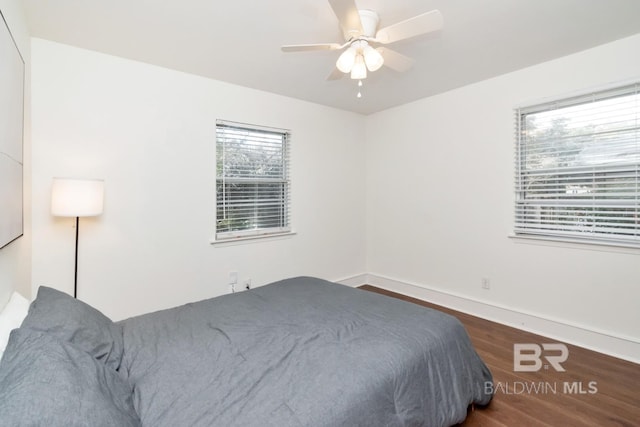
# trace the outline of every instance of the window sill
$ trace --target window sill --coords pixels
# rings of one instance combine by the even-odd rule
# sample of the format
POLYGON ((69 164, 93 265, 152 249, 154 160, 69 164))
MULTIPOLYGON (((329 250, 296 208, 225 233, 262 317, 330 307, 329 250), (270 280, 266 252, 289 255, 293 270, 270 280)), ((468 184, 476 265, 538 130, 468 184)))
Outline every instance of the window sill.
POLYGON ((263 235, 248 236, 224 239, 222 240, 217 240, 214 238, 210 240, 210 244, 219 247, 239 245, 246 244, 256 243, 264 241, 269 241, 286 239, 292 237, 298 233, 291 231, 290 232, 278 233, 263 235))
POLYGON ((640 255, 640 247, 636 245, 630 244, 618 243, 602 241, 586 241, 575 239, 554 237, 531 235, 510 234, 508 237, 518 244, 528 244, 576 249, 597 251, 623 253, 636 255, 640 255))

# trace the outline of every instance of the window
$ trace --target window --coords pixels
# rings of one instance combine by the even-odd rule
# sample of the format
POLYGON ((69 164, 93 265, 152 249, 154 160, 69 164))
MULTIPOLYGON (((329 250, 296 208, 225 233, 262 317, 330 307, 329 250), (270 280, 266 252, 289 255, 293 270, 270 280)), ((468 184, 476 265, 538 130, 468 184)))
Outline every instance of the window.
POLYGON ((516 111, 517 130, 516 169, 515 236, 541 236, 566 240, 640 247, 640 83, 614 89, 544 104, 521 108, 516 111))
POLYGON ((222 121, 217 121, 216 126, 216 240, 261 236, 285 233, 290 231, 290 215, 289 202, 290 184, 288 176, 288 156, 290 136, 289 131, 258 126, 222 121))

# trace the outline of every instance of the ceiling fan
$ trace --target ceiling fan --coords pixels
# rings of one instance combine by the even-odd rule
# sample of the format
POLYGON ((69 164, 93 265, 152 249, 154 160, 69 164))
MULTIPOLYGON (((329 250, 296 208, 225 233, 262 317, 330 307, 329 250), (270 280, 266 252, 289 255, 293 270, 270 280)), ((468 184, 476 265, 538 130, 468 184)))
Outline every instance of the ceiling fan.
POLYGON ((439 30, 443 27, 443 19, 441 13, 437 10, 432 10, 378 30, 379 16, 374 10, 358 10, 354 0, 328 0, 339 22, 344 34, 345 43, 331 43, 286 45, 281 47, 282 52, 291 52, 325 50, 342 50, 346 48, 337 60, 335 70, 329 75, 328 80, 338 79, 349 73, 351 78, 361 80, 367 78, 367 70, 372 72, 377 70, 384 65, 396 71, 402 72, 408 70, 413 64, 414 60, 397 52, 382 46, 431 32, 439 30))

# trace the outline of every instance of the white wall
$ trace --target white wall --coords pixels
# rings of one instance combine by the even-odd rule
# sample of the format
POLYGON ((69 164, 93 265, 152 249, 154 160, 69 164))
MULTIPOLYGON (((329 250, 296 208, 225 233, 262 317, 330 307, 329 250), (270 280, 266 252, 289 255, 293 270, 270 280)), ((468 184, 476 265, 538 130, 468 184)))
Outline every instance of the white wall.
POLYGON ((364 120, 362 116, 292 99, 38 39, 32 39, 33 76, 33 288, 43 284, 73 292, 74 220, 50 216, 50 186, 55 175, 105 179, 105 211, 101 217, 80 219, 78 296, 116 319, 228 292, 229 271, 237 271, 241 280, 250 276, 255 286, 294 275, 316 275, 333 281, 364 273, 365 192, 364 151, 364 120), (215 119, 222 119, 292 129, 292 212, 295 237, 225 246, 211 245, 215 221, 215 119))
POLYGON ((514 192, 514 106, 548 97, 561 97, 568 93, 640 76, 640 34, 636 36, 455 90, 366 117, 367 161, 367 268, 372 283, 421 296, 430 293, 432 297, 463 309, 571 341, 640 361, 640 251, 562 244, 549 244, 511 239, 514 192), (481 277, 489 278, 491 289, 487 291, 481 288, 481 277), (579 336, 586 330, 592 337, 579 336), (569 331, 559 331, 568 325, 569 331))
MULTIPOLYGON (((24 183, 24 235, 5 247, 0 249, 0 308, 4 307, 12 290, 16 290, 25 296, 30 297, 31 256, 30 251, 31 228, 30 207, 31 164, 30 127, 29 79, 30 67, 30 40, 21 0, 0 0, 0 8, 25 62, 25 118, 23 163, 24 183)), ((1 21, 0 25, 5 26, 1 21)))

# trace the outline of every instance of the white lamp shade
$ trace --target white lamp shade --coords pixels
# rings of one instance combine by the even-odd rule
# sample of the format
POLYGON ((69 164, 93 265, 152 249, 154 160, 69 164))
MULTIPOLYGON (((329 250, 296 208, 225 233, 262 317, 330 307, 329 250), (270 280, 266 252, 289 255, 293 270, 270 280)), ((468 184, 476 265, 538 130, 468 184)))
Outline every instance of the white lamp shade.
POLYGON ((384 64, 384 60, 380 52, 368 45, 363 48, 364 60, 369 71, 373 72, 378 70, 384 64))
POLYGON ((343 52, 338 59, 336 63, 336 67, 343 73, 349 73, 352 69, 355 61, 355 57, 357 52, 353 46, 351 46, 343 52))
POLYGON ((356 79, 361 80, 367 78, 367 69, 365 65, 364 59, 362 55, 358 54, 355 59, 355 62, 350 75, 351 79, 356 79))
POLYGON ((52 188, 51 212, 53 216, 74 217, 97 216, 103 212, 104 188, 104 181, 95 179, 80 179, 54 178, 52 188))

